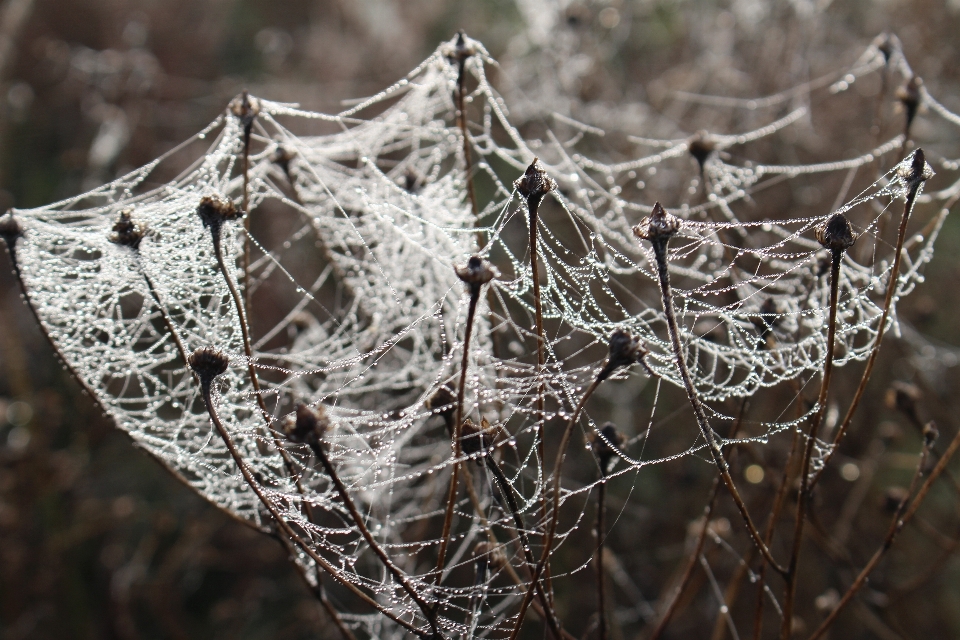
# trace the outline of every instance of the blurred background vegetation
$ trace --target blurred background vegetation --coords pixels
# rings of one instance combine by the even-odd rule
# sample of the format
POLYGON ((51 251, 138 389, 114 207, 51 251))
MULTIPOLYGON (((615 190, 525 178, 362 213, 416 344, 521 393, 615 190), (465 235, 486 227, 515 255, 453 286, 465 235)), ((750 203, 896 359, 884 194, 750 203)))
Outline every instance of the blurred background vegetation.
MULTIPOLYGON (((960 112, 960 2, 924 0, 820 0, 703 2, 692 0, 493 0, 466 2, 421 0, 5 0, 0 7, 0 208, 38 206, 90 189, 154 158, 208 124, 240 90, 326 112, 338 112, 346 99, 371 95, 405 74, 459 28, 483 42, 504 71, 501 90, 518 110, 537 99, 536 47, 564 51, 561 85, 578 110, 636 101, 661 109, 670 90, 726 87, 726 94, 749 97, 783 90, 805 73, 813 76, 851 61, 879 33, 888 29, 900 37, 908 59, 940 101, 960 112), (783 71, 783 61, 820 68, 783 71)), ((316 602, 291 568, 280 545, 232 521, 178 483, 104 418, 62 369, 21 301, 5 253, 0 259, 0 638, 293 638, 335 637, 316 602)), ((950 435, 958 428, 956 358, 960 345, 960 303, 953 293, 960 278, 960 223, 950 218, 925 283, 899 311, 908 324, 928 337, 937 358, 918 356, 916 343, 889 337, 858 421, 880 426, 844 441, 845 460, 887 457, 868 487, 849 565, 859 567, 876 546, 888 521, 883 498, 913 463, 917 437, 908 418, 887 408, 884 397, 892 381, 909 382, 923 397, 922 420, 935 418, 950 435)), ((960 638, 960 565, 951 553, 958 535, 956 518, 904 536, 895 562, 920 572, 934 561, 938 569, 912 591, 892 597, 870 590, 840 623, 836 637, 960 638)), ((655 603, 682 559, 688 527, 700 514, 711 482, 710 469, 695 457, 647 469, 634 499, 645 505, 643 533, 664 539, 656 555, 627 557, 626 568, 640 594, 655 603)), ((801 588, 802 602, 831 597, 825 569, 809 571, 801 588)), ((673 637, 705 637, 704 630, 678 615, 673 637)), ((620 528, 610 546, 628 550, 636 532, 620 528)), ((839 115, 836 136, 822 142, 855 154, 865 150, 844 149, 839 115)), ((946 490, 935 496, 949 513, 958 496, 946 490)))

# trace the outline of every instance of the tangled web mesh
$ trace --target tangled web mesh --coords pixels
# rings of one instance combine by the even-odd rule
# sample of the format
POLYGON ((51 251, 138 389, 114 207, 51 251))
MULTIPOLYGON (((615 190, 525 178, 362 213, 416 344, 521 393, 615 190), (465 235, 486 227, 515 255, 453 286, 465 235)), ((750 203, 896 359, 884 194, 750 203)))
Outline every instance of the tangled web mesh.
MULTIPOLYGON (((260 99, 251 134, 247 220, 226 222, 221 244, 228 275, 250 299, 251 357, 247 357, 239 315, 197 205, 207 196, 243 202, 244 121, 229 109, 192 139, 154 162, 92 192, 38 209, 16 211, 25 230, 16 255, 30 302, 66 363, 109 415, 143 447, 215 504, 265 529, 274 526, 213 428, 199 388, 176 345, 174 330, 188 352, 211 345, 229 355, 230 367, 216 382, 216 410, 268 499, 320 556, 393 615, 426 630, 427 616, 373 555, 328 476, 316 468, 309 447, 287 443, 296 482, 277 449, 276 426, 300 401, 323 407, 332 424, 324 437, 329 456, 373 536, 424 598, 441 601, 437 623, 445 635, 502 635, 509 627, 529 575, 521 570, 519 584, 503 577, 505 564, 475 575, 474 547, 482 540, 495 540, 510 565, 523 565, 515 523, 483 466, 469 465, 483 515, 461 494, 444 579, 437 587, 434 568, 453 460, 441 408, 430 403, 439 388, 458 384, 469 296, 452 268, 478 252, 501 271, 481 297, 469 355, 464 416, 501 426, 495 448, 535 547, 545 521, 541 503, 550 464, 541 459, 541 435, 562 428, 607 355, 607 336, 626 327, 646 345, 650 370, 664 383, 680 386, 660 298, 654 254, 630 230, 653 207, 646 190, 658 174, 685 175, 687 188, 666 208, 684 221, 669 250, 669 268, 686 361, 713 422, 732 421, 720 404, 789 381, 815 378, 824 365, 829 292, 828 259, 814 232, 833 212, 848 212, 860 237, 840 267, 836 365, 866 358, 876 338, 892 261, 890 226, 895 228, 906 192, 909 156, 844 205, 816 216, 760 215, 753 199, 765 189, 811 175, 874 170, 905 146, 902 134, 855 158, 786 166, 744 160, 750 144, 807 121, 811 94, 839 95, 861 77, 895 69, 911 78, 906 61, 873 47, 829 83, 805 86, 749 106, 785 109, 763 126, 735 135, 706 134, 675 140, 630 138, 628 160, 603 151, 603 129, 558 116, 542 140, 525 136, 484 74, 494 63, 478 42, 446 43, 398 84, 336 116, 260 99), (543 202, 538 220, 546 362, 538 367, 527 205, 511 184, 538 155, 559 187, 543 202), (137 249, 111 242, 111 230, 123 211, 147 232, 137 249), (465 46, 467 156, 457 111, 458 54, 465 46), (167 166, 186 153, 197 157, 179 176, 166 178, 167 166), (243 266, 245 244, 252 250, 248 276, 243 266), (252 364, 262 388, 255 392, 248 369, 252 364), (542 387, 546 406, 540 416, 537 397, 542 387)), ((946 211, 934 210, 907 241, 888 322, 896 326, 895 304, 920 282, 946 211)), ((692 429, 687 448, 659 458, 645 457, 640 436, 624 446, 617 474, 696 453, 705 443, 692 429)), ((350 624, 377 638, 405 633, 396 623, 374 612, 343 615, 350 624)), ((570 483, 561 498, 581 511, 559 530, 555 551, 586 516, 582 497, 595 485, 570 483)), ((757 442, 804 420, 784 412, 761 423, 757 442)), ((921 88, 924 104, 951 127, 960 120, 921 88)), ((960 188, 954 185, 919 199, 923 203, 949 200, 960 188)), ((585 435, 597 430, 588 408, 582 426, 585 435)), ((622 375, 643 379, 649 374, 636 366, 622 375)), ((956 166, 944 161, 938 172, 956 172, 956 166)))

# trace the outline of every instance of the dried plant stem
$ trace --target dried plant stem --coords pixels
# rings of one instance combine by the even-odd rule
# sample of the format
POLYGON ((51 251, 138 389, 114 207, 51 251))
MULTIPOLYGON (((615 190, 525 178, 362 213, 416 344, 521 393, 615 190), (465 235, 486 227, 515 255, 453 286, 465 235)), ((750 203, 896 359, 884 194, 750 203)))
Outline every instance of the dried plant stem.
POLYGON ((426 602, 411 585, 409 580, 402 570, 395 565, 370 532, 365 523, 363 518, 323 448, 322 443, 316 440, 310 440, 309 445, 333 483, 343 503, 347 508, 358 530, 371 549, 382 563, 421 610, 428 620, 436 635, 441 636, 437 626, 435 609, 426 602))
POLYGON ((430 638, 431 634, 427 633, 389 611, 341 575, 339 571, 313 550, 311 546, 296 533, 279 512, 276 507, 266 496, 246 464, 227 430, 221 421, 212 398, 211 379, 201 379, 202 396, 213 424, 246 482, 283 532, 315 562, 326 571, 339 583, 385 616, 421 638, 430 638))
MULTIPOLYGON (((518 635, 523 623, 525 613, 540 578, 548 561, 552 549, 553 541, 559 520, 559 514, 561 487, 561 475, 566 449, 572 436, 573 430, 586 403, 603 380, 598 376, 591 383, 584 393, 568 423, 561 440, 555 461, 552 476, 552 509, 547 523, 542 553, 534 571, 531 583, 524 596, 515 626, 511 635, 511 640, 515 640, 518 635)), ((560 627, 559 621, 554 620, 555 626, 560 627)))
POLYGON ((476 309, 480 293, 480 286, 471 288, 464 339, 461 366, 461 373, 458 386, 452 447, 453 451, 453 467, 447 499, 436 568, 436 579, 438 586, 442 580, 454 509, 456 503, 462 451, 461 445, 465 388, 469 362, 469 349, 476 309))
POLYGON ((786 570, 776 562, 752 520, 745 504, 734 483, 728 466, 714 432, 708 421, 704 410, 692 381, 685 359, 681 342, 673 304, 672 293, 667 265, 667 239, 657 239, 652 242, 658 269, 658 276, 663 306, 674 353, 674 358, 685 390, 699 427, 721 476, 724 484, 734 501, 746 525, 751 538, 767 562, 779 573, 785 574, 786 570))
POLYGON ((940 460, 914 496, 913 492, 920 477, 933 444, 932 439, 926 439, 912 480, 906 497, 898 507, 882 545, 874 554, 831 612, 810 637, 809 640, 816 640, 824 635, 843 609, 866 583, 869 576, 890 548, 900 532, 911 520, 929 492, 933 484, 945 470, 949 461, 960 446, 960 431, 958 431, 940 460))
MULTIPOLYGON (((466 79, 465 67, 468 56, 460 56, 459 61, 456 95, 457 122, 461 132, 463 153, 465 166, 464 170, 468 194, 474 218, 479 218, 479 211, 475 193, 468 126, 465 109, 466 79)), ((482 248, 482 236, 477 232, 478 247, 482 248)))
POLYGON ((819 431, 826 409, 826 404, 832 375, 834 358, 840 270, 843 253, 843 249, 833 249, 831 257, 830 284, 830 294, 826 353, 817 404, 817 410, 813 417, 805 445, 800 470, 800 482, 792 549, 786 577, 786 586, 783 607, 783 617, 780 634, 781 640, 788 640, 792 632, 792 617, 796 585, 797 573, 810 486, 810 467, 819 431))
POLYGON ((600 640, 607 640, 607 630, 603 560, 603 555, 606 529, 604 520, 605 510, 606 477, 600 479, 598 489, 596 529, 597 547, 595 554, 595 559, 597 583, 597 601, 599 632, 598 636, 600 640))
POLYGON ((845 434, 860 403, 871 375, 878 355, 881 342, 884 336, 893 299, 899 280, 899 274, 908 223, 919 191, 924 180, 919 178, 923 173, 925 159, 922 149, 915 150, 912 169, 917 177, 911 184, 905 202, 901 218, 893 262, 890 273, 876 336, 859 383, 846 413, 833 439, 833 445, 824 458, 823 464, 810 482, 810 490, 815 487, 837 448, 838 444, 845 434))
POLYGON ((679 606, 682 595, 690 581, 697 565, 705 543, 715 503, 719 493, 720 479, 718 475, 714 481, 708 501, 704 509, 703 520, 703 526, 698 536, 695 547, 690 555, 679 582, 675 589, 668 606, 661 616, 648 640, 658 640, 663 633, 679 606))

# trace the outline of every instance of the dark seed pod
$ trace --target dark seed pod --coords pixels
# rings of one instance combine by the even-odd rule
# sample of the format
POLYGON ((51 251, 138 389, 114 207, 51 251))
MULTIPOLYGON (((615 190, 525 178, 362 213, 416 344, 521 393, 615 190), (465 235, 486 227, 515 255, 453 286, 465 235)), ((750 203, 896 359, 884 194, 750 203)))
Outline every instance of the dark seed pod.
POLYGON ((197 211, 205 227, 209 228, 216 233, 218 233, 224 222, 240 218, 244 214, 230 201, 217 196, 211 195, 202 198, 198 206, 197 211))
POLYGON ((696 133, 688 139, 687 144, 688 151, 696 160, 702 173, 706 162, 710 155, 716 148, 715 144, 708 132, 701 130, 696 133))
POLYGON ((459 64, 476 54, 478 50, 475 41, 466 36, 465 32, 462 29, 458 31, 455 41, 444 46, 443 55, 452 63, 459 64))
POLYGON ((481 419, 481 424, 479 427, 468 418, 464 422, 461 428, 461 449, 464 454, 470 456, 487 452, 493 446, 495 430, 486 419, 481 419))
POLYGON ((905 159, 897 168, 897 175, 903 183, 908 189, 916 187, 921 183, 933 177, 935 174, 931 167, 925 162, 925 155, 922 149, 918 148, 914 152, 908 163, 905 159))
POLYGON ((642 344, 639 337, 633 335, 625 329, 617 328, 610 336, 608 342, 609 349, 608 358, 603 368, 597 377, 601 381, 606 379, 621 367, 628 367, 642 360, 644 356, 648 353, 642 344))
POLYGON ((452 435, 455 418, 454 417, 456 409, 456 396, 453 390, 449 384, 445 384, 437 389, 437 391, 427 400, 426 404, 427 408, 440 414, 443 418, 446 424, 448 432, 452 435))
POLYGON ((132 220, 132 210, 125 210, 120 213, 109 237, 110 242, 137 250, 143 238, 146 234, 146 225, 141 222, 132 220))
POLYGON ((253 122, 256 118, 260 111, 260 102, 254 97, 250 96, 245 89, 241 94, 233 99, 228 105, 231 113, 238 118, 245 129, 249 129, 253 122))
POLYGON ((924 441, 925 447, 929 449, 933 447, 939 436, 939 431, 936 425, 932 420, 924 426, 923 431, 924 441))
POLYGON ((493 279, 498 275, 496 268, 492 266, 489 262, 477 256, 471 256, 465 265, 459 265, 455 266, 455 270, 456 274, 460 280, 467 284, 472 293, 478 292, 481 287, 493 279))
POLYGON ((548 175, 539 159, 535 157, 522 176, 514 182, 514 186, 517 191, 528 202, 528 208, 532 209, 539 205, 545 195, 557 188, 557 183, 548 175))
POLYGON ((201 383, 205 385, 209 383, 218 376, 222 374, 227 370, 229 363, 229 359, 224 353, 217 349, 212 347, 203 347, 194 351, 188 358, 188 364, 200 379, 201 383))
POLYGON ((330 426, 330 422, 322 405, 312 406, 301 403, 297 403, 294 414, 285 418, 281 425, 282 432, 291 442, 313 444, 319 443, 330 426))
POLYGON ((897 89, 896 96, 900 103, 904 108, 906 115, 906 127, 909 128, 917 113, 921 105, 921 95, 920 88, 923 83, 920 77, 914 75, 907 80, 905 84, 897 89))
POLYGON ((599 431, 599 433, 592 433, 590 437, 590 444, 594 454, 597 457, 602 475, 605 476, 611 471, 616 460, 620 455, 620 449, 623 445, 625 441, 624 437, 618 431, 613 423, 607 422, 599 431))
POLYGON ((635 235, 640 239, 649 241, 653 243, 664 243, 677 233, 681 225, 680 219, 665 211, 659 202, 656 202, 650 215, 643 219, 633 230, 635 235))
POLYGON ((843 252, 855 243, 858 236, 852 229, 850 224, 846 217, 840 213, 833 215, 823 224, 818 227, 816 231, 816 236, 818 241, 823 247, 835 252, 843 252))
POLYGON ((290 174, 290 164, 297 155, 296 151, 291 150, 279 144, 270 156, 270 161, 280 167, 289 180, 290 174))
POLYGON ((17 219, 11 211, 9 211, 0 217, 0 236, 6 243, 11 250, 12 250, 16 242, 23 234, 23 230, 17 219))
POLYGON ((495 569, 499 569, 506 565, 507 560, 502 548, 486 540, 476 543, 474 550, 474 557, 478 560, 485 559, 488 564, 495 569))

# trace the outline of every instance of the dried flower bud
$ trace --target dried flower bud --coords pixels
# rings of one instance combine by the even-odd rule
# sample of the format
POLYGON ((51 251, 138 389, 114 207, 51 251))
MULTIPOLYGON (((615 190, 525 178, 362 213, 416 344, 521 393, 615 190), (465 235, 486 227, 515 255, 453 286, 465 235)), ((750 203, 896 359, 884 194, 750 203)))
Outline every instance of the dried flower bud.
POLYGON ((665 243, 679 230, 681 222, 680 219, 666 212, 659 202, 656 202, 650 215, 644 218, 633 230, 635 235, 640 239, 649 241, 653 243, 665 243))
POLYGON ((939 436, 939 431, 934 421, 929 421, 924 427, 922 433, 924 437, 924 446, 929 449, 932 448, 939 436))
POLYGON ((459 265, 455 266, 455 272, 459 279, 469 286, 470 291, 474 294, 478 293, 481 287, 499 275, 497 270, 487 261, 477 256, 470 257, 465 265, 459 265))
POLYGON ((249 129, 256 118, 260 111, 260 103, 258 99, 252 96, 245 90, 241 94, 233 99, 228 105, 231 113, 238 118, 243 125, 245 129, 249 129))
POLYGON ((590 444, 593 451, 599 462, 601 474, 605 476, 610 472, 616 460, 620 455, 620 449, 625 441, 624 437, 618 431, 613 423, 607 422, 599 431, 599 433, 592 433, 590 437, 590 444))
POLYGON ((902 161, 897 168, 897 175, 904 186, 908 189, 916 188, 921 183, 933 177, 935 173, 930 165, 925 162, 925 155, 922 149, 918 148, 913 152, 912 156, 902 161))
POLYGON ((886 393, 885 400, 887 407, 892 410, 897 410, 914 420, 917 420, 917 404, 920 400, 922 396, 920 389, 915 385, 900 381, 896 381, 891 384, 886 393))
POLYGON ((141 222, 132 220, 132 210, 125 210, 120 213, 109 237, 110 242, 137 250, 143 238, 146 234, 146 225, 141 222))
POLYGON ((194 351, 188 358, 188 364, 193 370, 199 378, 202 384, 206 385, 218 376, 222 374, 227 370, 229 363, 229 359, 224 353, 217 349, 212 347, 203 347, 194 351))
POLYGON ((888 32, 884 32, 877 36, 872 43, 883 56, 884 58, 885 64, 888 64, 895 48, 894 36, 888 32))
POLYGON ((465 455, 469 456, 484 453, 490 449, 494 442, 494 430, 486 419, 482 419, 479 427, 468 418, 464 422, 461 428, 461 449, 465 455))
POLYGON ((11 211, 9 211, 0 217, 0 236, 6 243, 11 250, 12 250, 16 242, 23 234, 22 228, 17 219, 11 211))
POLYGON ((241 211, 235 206, 233 202, 214 195, 210 195, 202 198, 198 206, 197 211, 205 227, 209 228, 216 233, 218 233, 224 222, 237 219, 243 215, 241 211))
POLYGON ((492 568, 499 569, 506 565, 507 560, 502 548, 486 540, 476 543, 474 550, 474 556, 478 561, 484 559, 492 568))
POLYGON ((437 389, 437 391, 427 400, 426 404, 427 408, 440 414, 443 418, 446 424, 448 432, 452 435, 454 422, 454 416, 456 408, 456 396, 453 390, 449 384, 445 384, 437 389))
POLYGON ((281 425, 281 430, 290 442, 313 444, 319 443, 329 428, 330 422, 322 405, 312 406, 301 403, 297 403, 294 414, 285 417, 281 425))
POLYGON ((514 182, 514 186, 518 193, 527 200, 528 206, 531 209, 539 205, 545 195, 557 188, 557 184, 553 179, 549 177, 539 159, 535 157, 522 176, 514 182))
POLYGON ((466 36, 462 29, 458 31, 455 41, 446 44, 443 49, 443 55, 452 63, 462 63, 468 58, 476 54, 478 50, 476 41, 466 36))
POLYGON ((909 78, 905 84, 897 89, 896 96, 906 113, 906 127, 910 126, 921 105, 921 97, 920 88, 923 83, 920 77, 914 75, 909 78))
POLYGON ((621 367, 628 367, 640 361, 648 352, 643 346, 639 337, 633 335, 625 329, 617 328, 610 336, 608 341, 609 349, 608 359, 598 376, 598 380, 604 380, 621 367))
POLYGON ((270 156, 270 161, 279 166, 289 180, 290 174, 290 162, 297 156, 297 152, 289 149, 281 145, 277 145, 277 146, 270 156))
POLYGON ((714 141, 707 131, 700 130, 688 139, 687 146, 689 153, 695 158, 699 165, 702 174, 706 162, 711 153, 717 148, 714 141))
POLYGON ((841 212, 833 215, 823 224, 816 229, 816 236, 818 241, 823 247, 835 252, 840 252, 844 251, 854 244, 858 236, 854 233, 848 220, 841 212))

